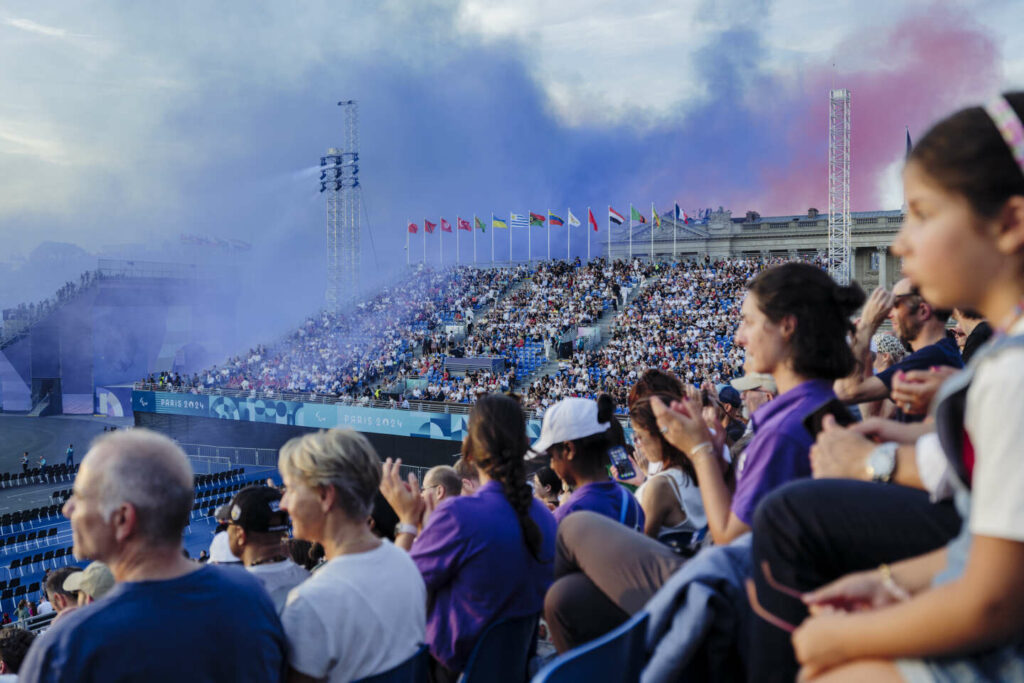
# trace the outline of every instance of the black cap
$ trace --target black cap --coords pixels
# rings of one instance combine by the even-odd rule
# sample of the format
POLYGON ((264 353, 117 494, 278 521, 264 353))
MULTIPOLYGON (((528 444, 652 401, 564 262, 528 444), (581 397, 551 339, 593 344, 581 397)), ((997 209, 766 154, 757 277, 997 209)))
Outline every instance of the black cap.
POLYGON ((269 533, 287 531, 289 524, 287 512, 280 509, 281 492, 276 488, 264 486, 249 486, 238 491, 230 502, 216 510, 216 518, 221 521, 237 525, 248 532, 269 533))
POLYGON ((729 385, 725 385, 719 392, 719 400, 723 403, 729 404, 739 408, 742 404, 741 396, 738 390, 729 385))

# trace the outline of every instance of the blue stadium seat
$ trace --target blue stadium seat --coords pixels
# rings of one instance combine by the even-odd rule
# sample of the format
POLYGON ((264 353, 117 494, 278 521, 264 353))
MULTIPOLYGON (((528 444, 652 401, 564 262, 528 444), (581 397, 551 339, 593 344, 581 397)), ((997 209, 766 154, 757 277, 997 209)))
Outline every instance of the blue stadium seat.
POLYGON ((527 680, 529 660, 535 649, 539 614, 528 616, 502 620, 490 625, 484 630, 473 649, 463 673, 461 683, 522 683, 527 680))
POLYGON ((574 683, 578 681, 593 681, 602 680, 632 683, 640 680, 645 658, 645 641, 649 614, 642 610, 625 623, 608 634, 567 652, 553 660, 534 676, 531 683, 574 683))
POLYGON ((429 679, 429 655, 427 645, 424 644, 409 658, 397 666, 387 671, 354 681, 354 683, 427 683, 429 679))

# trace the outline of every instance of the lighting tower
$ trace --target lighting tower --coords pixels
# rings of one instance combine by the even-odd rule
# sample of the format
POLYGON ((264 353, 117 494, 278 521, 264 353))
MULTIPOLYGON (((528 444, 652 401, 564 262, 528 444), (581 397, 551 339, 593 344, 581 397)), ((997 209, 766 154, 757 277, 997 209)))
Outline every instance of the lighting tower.
POLYGON ((839 284, 848 284, 851 277, 851 263, 850 168, 851 157, 850 152, 851 125, 850 112, 850 92, 846 89, 831 89, 830 93, 829 116, 828 179, 828 243, 829 273, 839 284))
POLYGON ((358 174, 359 169, 358 136, 358 106, 354 100, 337 102, 343 111, 344 129, 344 145, 343 149, 329 148, 326 155, 320 158, 320 192, 326 192, 326 212, 327 285, 325 295, 327 305, 334 309, 355 296, 360 268, 360 228, 361 190, 358 174))

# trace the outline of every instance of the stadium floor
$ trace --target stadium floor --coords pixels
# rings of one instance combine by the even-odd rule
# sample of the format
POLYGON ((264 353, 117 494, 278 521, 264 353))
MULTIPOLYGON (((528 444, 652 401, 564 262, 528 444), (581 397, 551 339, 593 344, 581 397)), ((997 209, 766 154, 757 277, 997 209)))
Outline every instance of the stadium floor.
POLYGON ((116 426, 120 429, 133 426, 132 418, 114 418, 103 416, 65 416, 33 417, 0 413, 0 471, 20 472, 21 468, 19 458, 24 451, 28 451, 31 467, 37 466, 39 457, 44 454, 49 465, 64 464, 65 452, 69 443, 75 444, 75 459, 78 464, 87 451, 92 440, 103 433, 104 427, 116 426))

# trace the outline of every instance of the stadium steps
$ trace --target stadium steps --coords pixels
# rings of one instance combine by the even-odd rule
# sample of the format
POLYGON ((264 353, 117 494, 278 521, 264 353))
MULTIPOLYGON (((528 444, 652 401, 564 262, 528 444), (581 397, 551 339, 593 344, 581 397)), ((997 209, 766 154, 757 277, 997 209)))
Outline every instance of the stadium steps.
POLYGON ((49 411, 46 409, 50 408, 50 398, 48 394, 46 397, 37 402, 28 414, 29 417, 40 417, 51 414, 53 411, 49 411))

